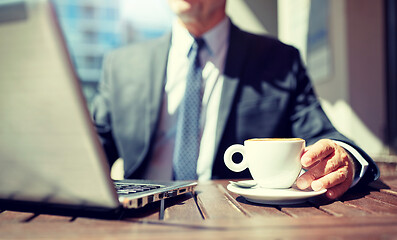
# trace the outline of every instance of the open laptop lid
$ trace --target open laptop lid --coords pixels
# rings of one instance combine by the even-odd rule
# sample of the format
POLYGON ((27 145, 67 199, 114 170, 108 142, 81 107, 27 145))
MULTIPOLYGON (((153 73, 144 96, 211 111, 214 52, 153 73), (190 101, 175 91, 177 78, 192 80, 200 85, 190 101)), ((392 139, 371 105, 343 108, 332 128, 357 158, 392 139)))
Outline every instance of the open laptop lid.
POLYGON ((44 0, 32 0, 28 1, 8 1, 0 4, 0 11, 7 12, 7 8, 21 12, 21 19, 1 19, 0 25, 0 199, 40 202, 95 207, 116 208, 120 205, 112 182, 109 175, 108 165, 91 123, 81 90, 66 49, 57 21, 50 3, 44 0))

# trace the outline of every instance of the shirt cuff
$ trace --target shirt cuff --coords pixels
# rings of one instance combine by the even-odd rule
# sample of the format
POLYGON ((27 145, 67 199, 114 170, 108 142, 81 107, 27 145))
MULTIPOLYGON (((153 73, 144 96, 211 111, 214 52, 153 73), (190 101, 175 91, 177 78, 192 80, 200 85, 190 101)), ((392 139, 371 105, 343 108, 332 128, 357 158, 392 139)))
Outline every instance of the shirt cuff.
POLYGON ((368 163, 357 150, 348 144, 340 141, 334 140, 333 140, 335 143, 342 147, 352 155, 357 161, 361 166, 361 170, 359 174, 355 173, 354 178, 350 188, 355 186, 364 175, 367 169, 369 164, 368 163))

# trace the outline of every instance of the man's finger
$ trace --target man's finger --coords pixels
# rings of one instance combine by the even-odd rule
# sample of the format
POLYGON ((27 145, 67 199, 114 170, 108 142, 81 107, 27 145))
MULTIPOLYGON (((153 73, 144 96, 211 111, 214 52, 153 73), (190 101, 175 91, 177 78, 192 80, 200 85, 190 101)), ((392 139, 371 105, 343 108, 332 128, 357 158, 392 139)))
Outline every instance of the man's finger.
MULTIPOLYGON (((337 170, 322 177, 316 180, 311 183, 311 186, 314 191, 318 191, 324 189, 329 189, 346 181, 347 183, 346 179, 348 179, 348 166, 344 166, 346 167, 342 167, 337 170)), ((352 183, 348 183, 350 187, 350 185, 352 183)))
POLYGON ((345 165, 345 161, 338 156, 336 155, 329 155, 329 156, 321 161, 316 165, 311 168, 305 173, 297 180, 297 186, 302 189, 305 189, 309 187, 313 181, 322 177, 335 171, 344 165, 345 165))
POLYGON ((335 144, 332 140, 326 139, 322 139, 314 144, 308 148, 306 152, 302 155, 301 162, 304 167, 308 167, 314 164, 318 161, 326 157, 331 154, 335 151, 335 144))
POLYGON ((343 195, 349 188, 351 184, 347 181, 344 182, 334 187, 327 190, 326 194, 327 198, 332 199, 336 199, 343 195))

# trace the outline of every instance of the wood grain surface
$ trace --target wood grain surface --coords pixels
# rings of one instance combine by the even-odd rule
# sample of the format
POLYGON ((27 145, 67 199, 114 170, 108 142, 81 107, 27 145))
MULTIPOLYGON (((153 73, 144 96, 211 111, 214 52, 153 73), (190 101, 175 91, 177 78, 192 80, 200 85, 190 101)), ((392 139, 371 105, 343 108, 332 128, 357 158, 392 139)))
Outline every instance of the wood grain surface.
POLYGON ((125 213, 120 220, 111 220, 74 216, 66 216, 45 214, 38 212, 13 211, 5 209, 0 210, 0 239, 153 239, 243 239, 247 238, 260 239, 268 238, 275 239, 376 239, 397 239, 397 177, 389 176, 361 189, 351 189, 340 199, 336 201, 330 201, 322 197, 317 197, 298 205, 264 205, 250 203, 242 197, 230 192, 226 188, 228 181, 224 180, 200 182, 194 195, 188 194, 166 201, 164 219, 159 221, 158 202, 141 209, 125 213))

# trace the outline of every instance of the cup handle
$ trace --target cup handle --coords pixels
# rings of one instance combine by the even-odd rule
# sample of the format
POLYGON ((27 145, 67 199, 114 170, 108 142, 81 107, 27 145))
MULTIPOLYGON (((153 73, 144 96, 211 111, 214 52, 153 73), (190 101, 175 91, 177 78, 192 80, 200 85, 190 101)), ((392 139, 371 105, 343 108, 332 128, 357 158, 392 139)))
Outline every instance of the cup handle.
POLYGON ((239 144, 234 144, 236 145, 232 145, 225 151, 224 156, 224 162, 227 167, 231 170, 235 172, 240 172, 244 170, 248 167, 248 163, 245 158, 244 156, 245 154, 245 149, 243 145, 239 144), (242 161, 239 163, 234 163, 232 159, 232 156, 238 152, 241 154, 242 154, 242 161))

